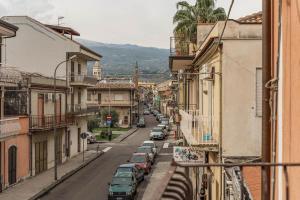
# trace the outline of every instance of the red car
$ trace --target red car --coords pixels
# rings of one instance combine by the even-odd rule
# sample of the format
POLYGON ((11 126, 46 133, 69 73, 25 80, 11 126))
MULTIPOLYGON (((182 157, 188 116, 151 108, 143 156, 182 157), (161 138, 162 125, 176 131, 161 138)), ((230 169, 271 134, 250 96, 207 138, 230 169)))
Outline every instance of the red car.
POLYGON ((129 162, 131 163, 135 163, 138 166, 143 169, 145 174, 149 174, 151 170, 151 161, 148 154, 144 153, 134 153, 131 158, 129 162))

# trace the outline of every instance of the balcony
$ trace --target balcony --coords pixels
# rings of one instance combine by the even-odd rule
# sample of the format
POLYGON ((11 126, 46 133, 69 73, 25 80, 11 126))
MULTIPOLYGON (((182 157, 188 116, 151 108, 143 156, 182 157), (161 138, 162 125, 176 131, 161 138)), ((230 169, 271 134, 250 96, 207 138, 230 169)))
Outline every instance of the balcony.
POLYGON ((198 110, 192 110, 188 111, 180 110, 179 112, 181 116, 180 128, 185 138, 190 145, 199 147, 204 151, 210 151, 217 152, 219 149, 218 133, 219 131, 219 120, 215 117, 201 116, 198 110))
POLYGON ((99 112, 100 110, 99 111, 99 106, 97 105, 93 106, 83 107, 83 105, 79 104, 76 104, 72 105, 67 105, 67 112, 71 114, 78 115, 83 115, 93 113, 99 112))
POLYGON ((70 85, 73 86, 95 86, 97 84, 97 80, 96 78, 92 76, 82 75, 71 75, 70 81, 70 85))
POLYGON ((190 67, 194 58, 194 51, 191 50, 194 48, 190 48, 194 46, 189 42, 178 37, 171 37, 170 40, 170 52, 169 63, 169 67, 171 71, 177 71, 180 69, 186 69, 190 67))
MULTIPOLYGON (((37 115, 35 116, 31 116, 30 119, 30 129, 31 131, 35 131, 52 130, 54 127, 55 120, 55 116, 53 115, 45 115, 43 116, 37 115)), ((56 128, 63 128, 68 126, 74 124, 75 120, 74 116, 70 115, 57 115, 56 118, 56 128)))
POLYGON ((167 173, 161 174, 162 178, 153 195, 152 200, 159 200, 176 199, 181 200, 206 199, 217 199, 220 190, 226 191, 224 194, 224 199, 238 199, 242 200, 251 199, 260 199, 262 194, 270 194, 271 190, 269 186, 270 181, 267 174, 274 169, 277 171, 281 170, 283 180, 285 184, 282 187, 282 198, 287 200, 292 199, 290 195, 295 194, 296 190, 291 190, 297 187, 296 183, 289 181, 292 177, 299 169, 300 163, 271 163, 257 162, 235 163, 181 163, 173 161, 168 170, 167 173), (224 185, 216 185, 217 178, 219 177, 210 172, 215 170, 213 169, 224 170, 224 185), (203 169, 200 174, 203 178, 192 178, 184 172, 194 170, 196 169, 203 169), (217 191, 213 192, 211 191, 211 187, 215 187, 217 191))
MULTIPOLYGON (((112 106, 117 107, 130 107, 131 105, 131 101, 129 100, 115 100, 103 99, 100 104, 101 107, 106 107, 110 106, 114 107, 112 106)), ((134 106, 133 104, 132 106, 134 106)))

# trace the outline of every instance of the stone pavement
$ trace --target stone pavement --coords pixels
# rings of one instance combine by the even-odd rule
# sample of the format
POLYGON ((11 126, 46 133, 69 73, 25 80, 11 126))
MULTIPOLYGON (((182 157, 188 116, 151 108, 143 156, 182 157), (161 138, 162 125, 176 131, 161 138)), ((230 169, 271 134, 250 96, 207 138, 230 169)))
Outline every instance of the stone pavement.
MULTIPOLYGON (((0 195, 0 200, 26 200, 30 199, 38 194, 50 186, 55 184, 54 177, 54 169, 52 168, 36 176, 31 177, 19 183, 14 186, 3 191, 0 195)), ((94 159, 99 155, 101 151, 97 153, 95 150, 89 150, 84 153, 85 158, 85 162, 83 164, 83 158, 82 153, 70 159, 64 163, 58 166, 58 182, 63 180, 67 176, 71 173, 82 167, 88 163, 93 159, 94 159)))

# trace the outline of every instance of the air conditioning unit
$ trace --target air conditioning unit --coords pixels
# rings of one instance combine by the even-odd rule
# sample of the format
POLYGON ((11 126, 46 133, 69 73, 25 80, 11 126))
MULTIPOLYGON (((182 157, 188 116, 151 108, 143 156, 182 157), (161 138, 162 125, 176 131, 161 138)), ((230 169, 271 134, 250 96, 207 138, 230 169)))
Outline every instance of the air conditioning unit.
POLYGON ((216 67, 209 67, 208 65, 204 65, 203 68, 203 70, 201 70, 200 75, 200 79, 205 80, 212 80, 210 81, 214 80, 215 68, 216 67))

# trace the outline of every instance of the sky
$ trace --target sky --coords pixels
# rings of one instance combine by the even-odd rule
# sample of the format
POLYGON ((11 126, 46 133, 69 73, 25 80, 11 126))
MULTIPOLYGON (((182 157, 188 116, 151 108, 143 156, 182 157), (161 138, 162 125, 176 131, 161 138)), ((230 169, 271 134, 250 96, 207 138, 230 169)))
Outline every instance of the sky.
MULTIPOLYGON (((0 0, 0 12, 1 16, 12 15, 26 15, 44 23, 57 24, 57 20, 58 16, 63 16, 62 25, 71 27, 80 32, 82 38, 99 42, 119 44, 134 44, 143 46, 163 48, 169 48, 169 38, 172 34, 173 27, 172 18, 176 11, 176 3, 180 0, 0 0)), ((231 15, 231 18, 235 19, 261 10, 262 0, 235 0, 231 15)), ((224 7, 227 13, 231 0, 217 0, 217 6, 224 7)), ((186 0, 190 3, 194 3, 196 0, 186 0)))

